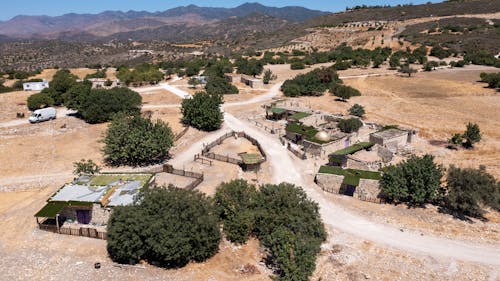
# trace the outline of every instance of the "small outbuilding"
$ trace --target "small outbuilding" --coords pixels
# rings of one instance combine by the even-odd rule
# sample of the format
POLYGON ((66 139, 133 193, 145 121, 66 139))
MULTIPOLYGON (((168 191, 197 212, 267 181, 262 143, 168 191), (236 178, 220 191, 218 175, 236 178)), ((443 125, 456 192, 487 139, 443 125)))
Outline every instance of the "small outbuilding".
POLYGON ((396 147, 403 146, 407 144, 411 138, 408 131, 406 131, 394 128, 389 129, 380 131, 370 134, 370 142, 377 144, 383 147, 396 147))
POLYGON ((23 90, 26 91, 40 91, 46 88, 49 88, 49 84, 48 80, 44 79, 40 82, 29 82, 23 83, 23 90))

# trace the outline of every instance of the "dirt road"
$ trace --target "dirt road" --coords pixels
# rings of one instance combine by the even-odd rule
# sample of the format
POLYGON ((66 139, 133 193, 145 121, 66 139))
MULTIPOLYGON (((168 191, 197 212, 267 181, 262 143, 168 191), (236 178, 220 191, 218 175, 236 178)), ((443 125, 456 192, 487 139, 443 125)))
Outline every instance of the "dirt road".
MULTIPOLYGON (((500 265, 500 247, 494 246, 461 242, 439 237, 423 236, 418 233, 407 232, 385 225, 371 222, 360 216, 351 213, 327 201, 321 193, 320 189, 310 180, 304 180, 304 176, 310 176, 314 168, 298 160, 294 159, 285 147, 275 138, 238 119, 231 114, 226 112, 224 116, 225 124, 222 130, 207 136, 173 159, 174 163, 178 161, 184 163, 189 159, 193 159, 194 154, 199 153, 203 144, 215 139, 229 128, 233 130, 242 131, 259 140, 267 154, 273 171, 273 183, 287 182, 303 186, 309 197, 319 204, 322 217, 326 225, 332 229, 334 233, 339 230, 367 240, 399 249, 436 257, 442 257, 492 265, 500 265)), ((280 84, 276 84, 265 96, 242 102, 234 103, 234 105, 242 105, 273 98, 278 94, 280 84)), ((226 108, 232 106, 229 104, 224 106, 226 108)))
MULTIPOLYGON (((26 118, 22 118, 24 119, 17 119, 0 123, 0 128, 14 127, 16 126, 25 125, 29 123, 28 119, 26 118)), ((68 108, 57 108, 57 118, 64 118, 68 117, 69 114, 75 113, 75 111, 67 109, 68 108)))

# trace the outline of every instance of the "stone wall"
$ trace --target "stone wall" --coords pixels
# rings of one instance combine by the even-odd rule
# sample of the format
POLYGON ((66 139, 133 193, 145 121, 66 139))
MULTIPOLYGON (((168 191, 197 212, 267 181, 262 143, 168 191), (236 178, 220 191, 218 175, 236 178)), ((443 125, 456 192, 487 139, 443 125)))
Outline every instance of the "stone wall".
POLYGON ((100 225, 107 225, 107 223, 110 217, 112 210, 111 208, 107 208, 103 207, 99 204, 93 204, 92 208, 91 219, 91 224, 100 225))
POLYGON ((324 190, 328 192, 335 193, 339 193, 344 177, 344 176, 335 175, 333 174, 328 174, 318 173, 316 176, 315 180, 318 186, 319 186, 324 190))
MULTIPOLYGON (((380 192, 380 182, 377 180, 364 179, 360 179, 359 185, 358 185, 354 194, 354 197, 360 199, 364 200, 365 198, 370 199, 376 199, 378 196, 380 192)), ((367 200, 370 201, 372 200, 367 200)))
POLYGON ((76 221, 77 219, 76 211, 79 210, 92 210, 92 207, 88 206, 73 206, 75 207, 67 206, 69 207, 65 207, 60 213, 59 216, 73 221, 76 221))

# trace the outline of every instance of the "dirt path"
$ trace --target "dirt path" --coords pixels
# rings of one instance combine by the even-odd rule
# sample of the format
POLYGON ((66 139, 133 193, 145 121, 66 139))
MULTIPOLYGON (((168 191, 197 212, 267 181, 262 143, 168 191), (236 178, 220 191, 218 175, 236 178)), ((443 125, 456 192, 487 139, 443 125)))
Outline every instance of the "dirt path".
MULTIPOLYGON (((16 126, 25 125, 29 123, 28 119, 26 118, 24 119, 17 119, 0 123, 0 128, 14 127, 16 126)), ((68 117, 69 114, 75 113, 75 111, 65 108, 61 107, 62 108, 57 108, 57 118, 64 118, 68 117)))
MULTIPOLYGON (((307 171, 313 174, 313 167, 305 165, 301 161, 293 159, 285 147, 280 143, 278 139, 260 131, 247 123, 226 112, 224 116, 225 124, 223 130, 209 135, 175 157, 174 162, 184 162, 193 159, 194 154, 199 153, 204 142, 209 142, 225 132, 228 128, 244 132, 259 140, 267 154, 273 171, 273 183, 288 182, 304 187, 309 197, 318 203, 323 220, 334 232, 339 230, 373 242, 416 253, 438 257, 442 257, 493 265, 500 265, 500 246, 461 242, 439 237, 423 236, 418 233, 407 232, 385 225, 371 222, 360 216, 351 213, 327 201, 321 193, 316 185, 310 181, 305 181, 303 177, 307 175, 307 171)), ((279 93, 279 84, 277 84, 264 96, 270 100, 279 93)), ((234 104, 239 105, 250 104, 256 100, 265 102, 264 98, 257 97, 251 100, 234 104)))

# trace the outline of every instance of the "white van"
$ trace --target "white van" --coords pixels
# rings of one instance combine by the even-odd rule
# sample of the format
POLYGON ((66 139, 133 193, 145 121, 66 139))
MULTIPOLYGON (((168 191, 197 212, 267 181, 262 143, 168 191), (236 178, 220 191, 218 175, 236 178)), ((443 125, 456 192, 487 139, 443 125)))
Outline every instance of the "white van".
POLYGON ((46 108, 35 110, 29 119, 30 124, 31 123, 35 123, 56 119, 56 109, 52 107, 47 107, 49 108, 46 108))

